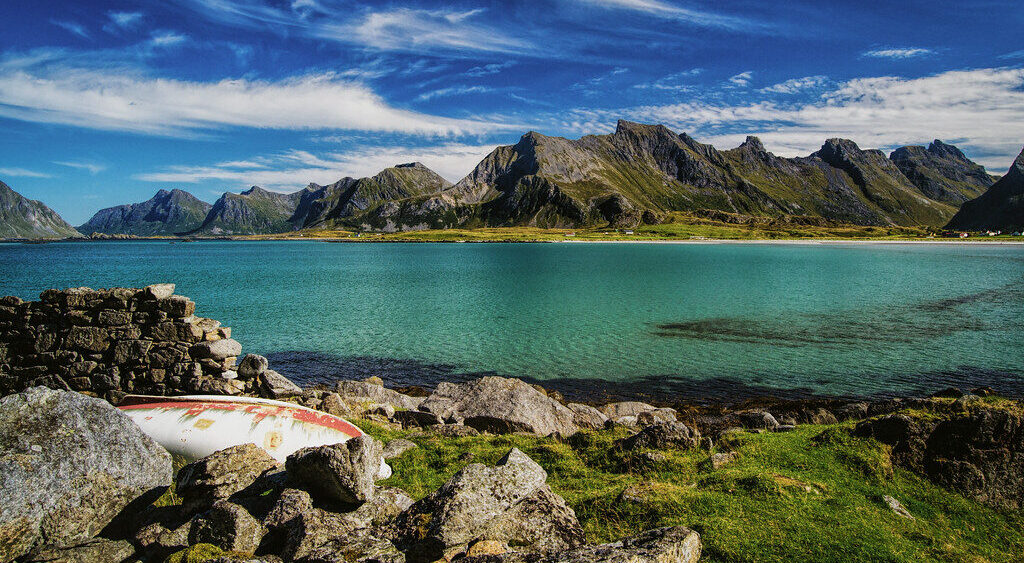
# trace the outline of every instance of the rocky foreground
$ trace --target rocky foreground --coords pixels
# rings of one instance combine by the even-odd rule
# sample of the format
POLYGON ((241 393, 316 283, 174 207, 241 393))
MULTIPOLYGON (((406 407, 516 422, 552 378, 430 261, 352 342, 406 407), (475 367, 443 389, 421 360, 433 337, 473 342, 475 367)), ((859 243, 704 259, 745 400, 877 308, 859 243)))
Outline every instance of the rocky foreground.
POLYGON ((134 289, 47 291, 37 303, 5 298, 0 307, 0 561, 222 561, 547 563, 790 560, 844 559, 1010 560, 1024 551, 1024 412, 1018 403, 994 396, 990 389, 949 390, 931 398, 860 402, 788 402, 760 408, 670 408, 632 401, 596 405, 568 402, 559 394, 519 380, 493 377, 423 389, 390 390, 379 377, 302 390, 271 369, 265 357, 241 354, 241 346, 218 322, 195 316, 195 303, 173 294, 173 285, 134 289), (111 404, 137 391, 172 394, 195 391, 255 395, 286 400, 352 420, 368 434, 345 443, 296 451, 282 465, 254 444, 240 444, 183 466, 111 404), (394 467, 394 477, 375 482, 382 458, 394 467))

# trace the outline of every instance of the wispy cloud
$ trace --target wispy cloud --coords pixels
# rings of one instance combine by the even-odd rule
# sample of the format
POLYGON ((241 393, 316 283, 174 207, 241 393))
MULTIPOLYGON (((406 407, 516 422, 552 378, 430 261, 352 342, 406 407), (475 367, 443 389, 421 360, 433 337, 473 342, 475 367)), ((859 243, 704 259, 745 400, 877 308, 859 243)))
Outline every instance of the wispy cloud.
POLYGON ((496 27, 477 21, 477 16, 483 13, 482 9, 459 10, 449 9, 392 8, 377 10, 365 9, 360 11, 349 6, 330 6, 305 0, 281 6, 238 0, 185 0, 184 3, 211 19, 240 26, 276 30, 283 29, 313 38, 357 45, 380 51, 401 51, 422 53, 433 50, 464 52, 491 52, 518 53, 535 50, 535 46, 496 27), (308 17, 314 12, 321 17, 308 17))
POLYGON ((1012 52, 1000 56, 1001 59, 1024 59, 1024 50, 1020 50, 1012 52))
POLYGON ((76 22, 63 20, 51 20, 51 23, 73 34, 86 39, 92 39, 87 29, 82 25, 76 22))
POLYGON ((479 120, 446 118, 393 107, 368 87, 330 73, 302 75, 275 81, 240 79, 202 82, 150 77, 127 69, 94 69, 49 65, 39 68, 20 61, 0 61, 0 115, 19 120, 63 124, 98 129, 176 136, 187 136, 231 126, 274 129, 315 130, 356 130, 409 133, 419 135, 449 135, 472 134, 518 127, 479 120))
POLYGON ((188 36, 177 32, 164 30, 155 32, 151 35, 150 43, 156 47, 170 47, 182 44, 183 43, 188 40, 188 36))
POLYGON ((471 77, 479 77, 498 74, 515 65, 515 61, 510 60, 500 63, 493 63, 471 68, 464 73, 464 76, 471 77))
POLYGON ((870 50, 862 53, 862 57, 897 59, 908 59, 926 56, 934 54, 934 51, 930 49, 917 47, 892 47, 888 48, 882 48, 870 50))
POLYGON ((562 126, 590 132, 608 129, 616 117, 665 124, 677 130, 689 132, 725 146, 735 146, 748 134, 758 134, 772 150, 786 156, 806 155, 818 149, 825 138, 849 137, 865 147, 893 147, 901 145, 926 143, 933 139, 959 139, 968 153, 976 155, 979 162, 995 170, 1006 170, 1024 143, 1024 69, 990 68, 947 72, 915 79, 887 76, 854 79, 840 84, 810 102, 786 103, 763 101, 738 105, 721 105, 697 101, 670 105, 636 107, 617 111, 579 110, 562 126))
POLYGON ((740 73, 733 76, 728 79, 728 82, 736 86, 741 87, 745 87, 749 85, 753 76, 753 71, 746 71, 741 73, 740 73))
POLYGON ((681 7, 661 0, 581 0, 586 3, 612 9, 628 10, 647 14, 656 17, 677 20, 702 27, 721 28, 746 31, 765 30, 769 29, 765 24, 741 17, 732 16, 706 11, 681 7))
POLYGON ((415 98, 419 101, 427 101, 435 98, 461 96, 471 94, 476 94, 494 92, 494 88, 482 86, 455 86, 439 89, 421 94, 415 98))
POLYGON ((306 151, 290 150, 272 154, 255 156, 244 161, 223 162, 204 166, 175 166, 162 170, 135 176, 138 180, 157 183, 186 183, 219 182, 238 188, 253 185, 284 192, 294 191, 311 182, 322 184, 332 183, 345 176, 362 177, 374 175, 385 168, 407 162, 422 162, 446 179, 454 182, 466 175, 480 160, 494 149, 495 145, 474 145, 454 143, 418 147, 371 146, 343 152, 334 152, 318 155, 306 151))
POLYGON ((687 82, 705 72, 701 67, 691 69, 668 75, 652 82, 636 84, 633 88, 644 89, 682 91, 688 91, 693 89, 694 85, 687 82))
POLYGON ((821 75, 790 79, 786 81, 758 90, 763 93, 792 94, 823 87, 829 83, 828 77, 821 75))
POLYGON ((77 161, 54 161, 55 164, 76 169, 85 170, 94 175, 108 168, 104 165, 93 163, 77 161))
POLYGON ((51 178, 52 175, 31 170, 20 168, 2 167, 0 170, 0 176, 18 177, 41 178, 51 178))
POLYGON ((109 23, 103 27, 110 34, 118 29, 125 30, 133 29, 141 24, 143 16, 141 12, 111 11, 106 13, 109 19, 109 23))

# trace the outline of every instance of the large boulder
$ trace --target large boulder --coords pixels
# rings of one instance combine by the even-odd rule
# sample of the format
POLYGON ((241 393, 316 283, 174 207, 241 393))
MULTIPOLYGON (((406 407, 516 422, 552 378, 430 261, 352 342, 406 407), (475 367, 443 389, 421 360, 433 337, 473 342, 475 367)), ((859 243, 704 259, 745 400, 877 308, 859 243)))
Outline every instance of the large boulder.
POLYGON ((854 430, 856 435, 874 438, 892 447, 892 457, 894 462, 927 477, 934 482, 982 502, 1003 509, 1018 510, 1024 506, 1024 422, 1020 414, 1002 409, 976 406, 965 412, 939 413, 929 417, 914 417, 902 412, 860 422, 854 430))
POLYGON ((279 463, 266 451, 252 443, 246 443, 221 450, 185 466, 178 472, 176 493, 182 498, 182 510, 189 514, 205 510, 213 506, 218 500, 227 499, 253 486, 259 478, 280 469, 279 463))
POLYGON ((342 380, 338 382, 335 389, 338 394, 349 403, 386 404, 398 410, 416 410, 425 399, 421 397, 412 397, 384 387, 374 382, 342 380))
POLYGON ((597 408, 610 419, 614 420, 622 417, 631 416, 636 416, 643 412, 647 412, 657 410, 654 406, 646 403, 635 401, 625 401, 605 404, 597 408))
POLYGON ((297 396, 302 394, 302 389, 297 385, 276 371, 267 369, 257 376, 262 392, 267 396, 277 399, 297 396))
POLYGON ((574 417, 573 421, 578 427, 587 429, 598 430, 603 429, 608 421, 608 417, 599 410, 591 406, 579 403, 569 403, 565 406, 573 412, 574 417))
POLYGON ((223 339, 215 341, 207 341, 201 342, 192 346, 189 351, 191 356, 196 359, 210 359, 218 362, 222 362, 231 357, 237 357, 241 352, 242 348, 240 343, 233 339, 223 339))
POLYGON ((555 434, 570 436, 578 431, 572 411, 521 380, 490 376, 462 384, 442 383, 420 406, 420 410, 433 413, 444 419, 461 418, 467 426, 495 433, 528 432, 544 436, 555 434))
POLYGON ((677 422, 663 422, 646 427, 638 433, 616 442, 623 450, 631 450, 639 448, 659 449, 678 448, 685 449, 697 447, 700 441, 700 434, 683 423, 677 422))
POLYGON ((286 466, 289 479, 309 490, 316 496, 320 496, 329 501, 351 504, 361 504, 372 498, 374 491, 374 482, 381 469, 383 449, 382 444, 369 436, 363 435, 338 444, 305 448, 298 450, 287 458, 286 466))
POLYGON ((479 463, 466 466, 435 492, 414 504, 399 516, 395 525, 395 543, 404 550, 409 562, 434 561, 465 549, 473 540, 496 540, 527 547, 531 550, 540 552, 578 547, 583 541, 583 532, 572 510, 545 485, 547 474, 541 467, 519 450, 514 448, 492 468, 479 463))
POLYGON ((227 500, 220 500, 215 503, 210 510, 200 515, 193 521, 189 535, 189 544, 194 545, 200 543, 208 543, 227 551, 252 553, 258 548, 263 535, 263 526, 244 508, 227 500))
POLYGON ((0 399, 0 561, 8 562, 36 547, 66 548, 80 544, 94 537, 132 502, 144 503, 170 485, 172 478, 170 454, 141 431, 128 417, 105 401, 70 392, 35 387, 0 399))
POLYGON ((489 555, 460 559, 461 563, 695 563, 700 559, 702 544, 698 533, 685 527, 678 526, 651 530, 618 542, 586 547, 540 556, 531 553, 515 552, 499 555, 489 555))

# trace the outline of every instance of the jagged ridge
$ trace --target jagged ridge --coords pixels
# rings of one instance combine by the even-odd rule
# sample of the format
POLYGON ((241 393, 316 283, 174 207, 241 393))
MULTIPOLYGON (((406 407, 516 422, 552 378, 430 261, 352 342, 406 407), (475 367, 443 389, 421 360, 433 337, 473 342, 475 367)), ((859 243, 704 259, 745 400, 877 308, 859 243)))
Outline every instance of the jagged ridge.
POLYGON ((82 236, 55 212, 44 204, 38 201, 28 199, 13 190, 5 182, 0 181, 0 238, 60 238, 82 236))
POLYGON ((100 210, 87 222, 77 229, 83 233, 128 234, 143 236, 164 235, 171 235, 192 230, 202 224, 212 206, 196 198, 191 194, 180 189, 167 190, 161 189, 150 199, 144 202, 117 206, 100 210))

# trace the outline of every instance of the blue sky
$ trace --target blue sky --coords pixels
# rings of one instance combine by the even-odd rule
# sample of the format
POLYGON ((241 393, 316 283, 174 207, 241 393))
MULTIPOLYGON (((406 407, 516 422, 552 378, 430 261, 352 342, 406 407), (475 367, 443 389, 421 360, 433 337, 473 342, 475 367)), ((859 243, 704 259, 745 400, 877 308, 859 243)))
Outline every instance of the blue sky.
POLYGON ((254 184, 280 191, 374 173, 386 166, 418 159, 455 182, 496 145, 514 143, 525 130, 572 137, 612 131, 617 118, 664 124, 722 148, 734 147, 749 133, 760 135, 769 150, 784 156, 809 155, 831 136, 849 137, 865 148, 889 148, 938 138, 955 143, 994 172, 1004 171, 1024 144, 1024 10, 1018 0, 863 2, 780 1, 576 0, 363 3, 347 0, 160 0, 129 2, 14 0, 5 2, 0 32, 0 178, 26 196, 44 201, 76 225, 102 207, 148 199, 158 188, 182 188, 207 201, 254 184))

